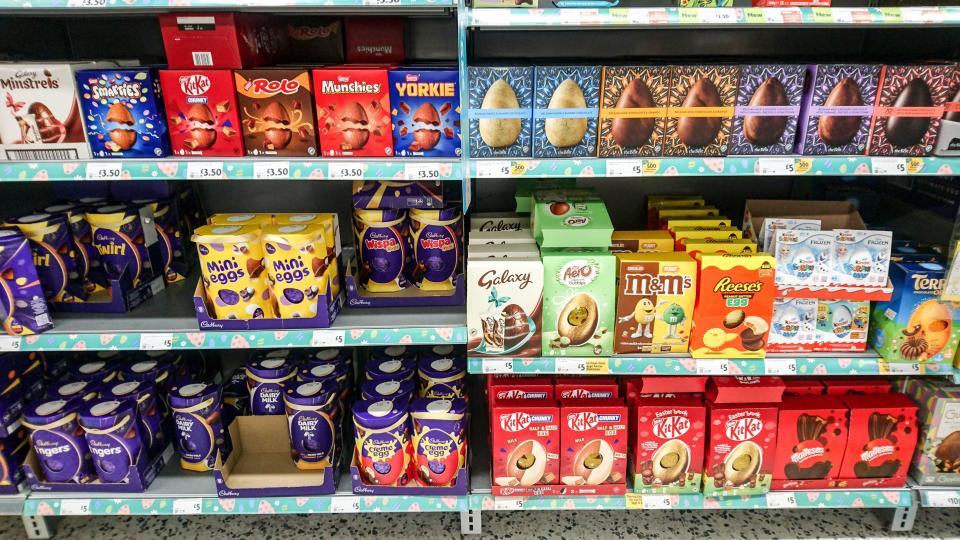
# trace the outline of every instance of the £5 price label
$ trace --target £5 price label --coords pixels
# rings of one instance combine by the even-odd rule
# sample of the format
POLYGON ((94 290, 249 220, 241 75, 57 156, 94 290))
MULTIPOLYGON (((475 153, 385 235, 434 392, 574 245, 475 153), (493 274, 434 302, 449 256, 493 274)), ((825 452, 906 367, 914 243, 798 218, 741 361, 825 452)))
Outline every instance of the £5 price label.
POLYGON ((22 338, 17 336, 0 335, 0 351, 6 352, 17 351, 21 351, 22 342, 22 338))
POLYGON ((194 515, 202 513, 202 499, 198 498, 191 498, 189 499, 176 499, 173 503, 173 514, 178 515, 194 515))
POLYGON ((341 330, 315 330, 312 335, 311 346, 314 347, 338 347, 344 345, 345 337, 345 332, 341 330))
POLYGON ((608 177, 636 177, 643 176, 644 170, 643 160, 639 159, 611 159, 606 162, 607 174, 608 177))
POLYGON ((524 507, 525 499, 518 497, 494 497, 494 510, 522 510, 524 507))
POLYGON ((330 509, 331 513, 360 513, 360 501, 359 497, 343 496, 333 497, 331 499, 330 509))
POLYGON ((90 506, 90 499, 63 499, 60 503, 60 515, 64 516, 79 515, 88 515, 91 513, 90 506))
POLYGON ((139 349, 145 351, 154 350, 168 350, 172 348, 173 342, 173 335, 170 333, 150 333, 148 334, 141 334, 140 345, 139 349))
POLYGON ((671 495, 645 495, 642 496, 644 510, 645 509, 670 509, 673 507, 671 495))
POLYGON ((797 508, 797 501, 795 493, 785 492, 770 492, 766 494, 766 500, 767 508, 797 508))
POLYGON ((476 178, 508 178, 511 173, 511 161, 489 161, 479 160, 476 164, 476 178))
POLYGON ((513 372, 513 359, 491 358, 483 358, 481 370, 483 374, 505 374, 513 372))
POLYGON ((696 371, 698 375, 730 375, 730 370, 729 361, 721 359, 698 359, 696 362, 696 371))

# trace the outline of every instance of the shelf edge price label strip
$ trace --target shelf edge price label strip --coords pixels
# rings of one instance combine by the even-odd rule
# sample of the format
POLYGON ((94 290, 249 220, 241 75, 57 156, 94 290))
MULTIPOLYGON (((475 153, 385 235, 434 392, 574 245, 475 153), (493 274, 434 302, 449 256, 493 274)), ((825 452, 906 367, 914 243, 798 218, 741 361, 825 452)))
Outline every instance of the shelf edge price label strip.
POLYGON ((351 496, 336 496, 330 498, 330 513, 360 513, 360 498, 351 496))
POLYGON ((224 166, 222 162, 188 162, 187 167, 187 178, 193 180, 226 179, 224 166))
POLYGON ((729 375, 730 373, 729 361, 722 359, 698 359, 696 362, 696 375, 729 375))
POLYGON ((512 166, 510 161, 481 161, 476 162, 476 178, 508 178, 511 174, 511 168, 512 166))
POLYGON ((636 177, 643 176, 644 166, 642 159, 611 159, 606 162, 606 173, 608 177, 636 177))
POLYGON ((60 502, 60 510, 59 515, 64 516, 91 515, 90 504, 90 499, 62 499, 60 502))
POLYGON ((202 499, 198 498, 191 498, 189 499, 177 499, 173 501, 172 510, 174 515, 191 515, 202 514, 202 499))
POLYGON ((259 180, 282 179, 286 179, 290 178, 290 162, 254 162, 253 173, 254 178, 259 180))
POLYGON ((513 373, 513 359, 489 358, 482 358, 481 370, 483 374, 506 374, 513 373))
POLYGON ((768 176, 787 175, 792 175, 796 174, 796 162, 794 158, 757 158, 758 168, 758 175, 768 176))
POLYGON ((85 176, 86 180, 118 180, 122 177, 123 167, 122 163, 115 162, 113 163, 87 163, 85 166, 85 176))
POLYGON ((673 508, 672 499, 670 495, 662 494, 644 494, 642 497, 642 507, 645 509, 669 509, 673 508))
POLYGON ((930 507, 960 507, 960 491, 956 490, 924 490, 923 493, 925 501, 925 506, 930 507))
POLYGON ((328 178, 332 179, 351 180, 361 180, 364 176, 363 166, 358 163, 354 163, 334 164, 332 163, 328 165, 328 178))
POLYGON ((434 181, 442 179, 439 163, 427 163, 421 164, 405 164, 404 173, 407 180, 416 181, 434 181))
POLYGON ((312 335, 311 344, 312 347, 336 347, 343 346, 345 341, 345 332, 341 330, 315 330, 312 335))
POLYGON ((874 175, 904 175, 908 173, 907 163, 905 158, 893 158, 873 157, 871 160, 871 170, 874 175))
POLYGON ((153 350, 170 350, 173 345, 173 337, 172 333, 148 333, 146 334, 141 334, 139 349, 144 351, 153 350))
POLYGON ((796 359, 790 358, 772 358, 768 357, 764 359, 764 375, 797 375, 797 366, 796 359))
POLYGON ((921 364, 914 362, 889 362, 882 360, 878 361, 879 374, 884 375, 920 375, 925 372, 924 368, 921 364))
POLYGON ((22 343, 22 338, 17 336, 0 335, 0 351, 8 352, 11 351, 20 351, 22 343))
POLYGON ((68 8, 103 8, 107 6, 107 0, 68 0, 67 5, 68 8))
POLYGON ((519 497, 494 497, 494 510, 524 510, 524 499, 519 497))
POLYGON ((795 493, 787 492, 768 492, 765 497, 766 503, 766 507, 774 509, 783 508, 797 508, 797 501, 795 493))
POLYGON ((558 374, 583 374, 587 373, 587 360, 580 358, 555 358, 555 367, 554 372, 558 374))

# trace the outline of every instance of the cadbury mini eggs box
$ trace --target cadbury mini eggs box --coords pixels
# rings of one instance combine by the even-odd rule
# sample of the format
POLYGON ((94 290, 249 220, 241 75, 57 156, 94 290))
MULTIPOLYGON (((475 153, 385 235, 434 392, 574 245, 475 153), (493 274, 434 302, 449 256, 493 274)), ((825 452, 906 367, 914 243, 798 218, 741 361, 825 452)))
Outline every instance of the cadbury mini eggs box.
POLYGON ((461 156, 460 104, 457 69, 420 68, 390 70, 388 77, 390 92, 391 115, 393 120, 393 133, 394 155, 398 157, 457 157, 461 156))
POLYGON ((88 143, 95 158, 163 157, 170 154, 170 149, 159 81, 155 70, 148 68, 109 70, 84 70, 76 72, 77 83, 88 143))

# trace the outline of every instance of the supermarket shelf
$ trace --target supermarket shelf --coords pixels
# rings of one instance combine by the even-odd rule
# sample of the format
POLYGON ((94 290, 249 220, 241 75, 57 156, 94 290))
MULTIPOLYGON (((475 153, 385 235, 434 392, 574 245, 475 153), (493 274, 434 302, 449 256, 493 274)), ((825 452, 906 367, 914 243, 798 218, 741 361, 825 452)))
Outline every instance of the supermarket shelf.
POLYGON ((960 25, 960 10, 954 7, 830 8, 693 8, 653 7, 646 8, 490 9, 472 9, 467 12, 467 26, 484 28, 605 27, 609 26, 622 27, 669 26, 692 27, 724 27, 738 25, 753 27, 778 27, 897 26, 960 25))
POLYGON ((352 346, 410 344, 466 343, 465 314, 461 306, 431 308, 426 312, 416 308, 397 308, 361 309, 345 307, 330 329, 303 330, 200 331, 193 308, 192 295, 196 280, 189 280, 168 286, 166 290, 129 313, 121 314, 87 314, 54 312, 55 329, 42 334, 17 338, 0 335, 0 351, 17 350, 86 350, 205 349, 333 346, 338 345, 352 346))
POLYGON ((820 376, 839 375, 850 376, 863 375, 932 375, 955 376, 953 368, 944 364, 885 363, 873 350, 862 353, 812 353, 770 354, 764 359, 706 359, 696 360, 685 354, 674 354, 631 356, 619 356, 600 358, 566 357, 490 358, 472 357, 468 359, 468 372, 473 373, 493 374, 498 373, 620 375, 776 375, 780 376, 801 375, 820 376))
POLYGON ((736 156, 732 157, 703 158, 693 157, 617 159, 592 158, 578 159, 470 160, 471 178, 496 178, 519 177, 545 178, 554 177, 630 177, 653 176, 781 176, 820 175, 836 176, 849 175, 951 175, 960 170, 960 158, 907 158, 869 157, 865 156, 773 157, 736 156))
POLYGON ((140 494, 92 493, 32 493, 23 506, 23 514, 30 516, 96 515, 251 514, 393 512, 449 512, 468 510, 468 496, 356 496, 352 492, 349 474, 344 470, 340 475, 336 494, 327 496, 218 498, 212 473, 196 473, 183 470, 176 459, 167 464, 145 493, 140 494))
POLYGON ((22 515, 27 494, 25 492, 13 495, 0 495, 0 516, 11 515, 22 515))
POLYGON ((321 159, 294 159, 290 160, 262 158, 228 159, 192 159, 166 158, 160 159, 117 160, 91 160, 60 162, 0 162, 0 180, 14 181, 113 180, 350 180, 377 179, 414 180, 463 180, 463 163, 458 159, 435 160, 372 160, 350 159, 325 160, 321 159))
POLYGON ((87 10, 98 13, 102 11, 144 11, 170 9, 182 10, 187 9, 294 8, 308 9, 327 8, 409 8, 448 8, 456 6, 456 2, 449 0, 0 0, 0 11, 5 10, 15 12, 26 11, 87 10))
POLYGON ((828 300, 873 301, 888 301, 892 296, 894 289, 892 282, 888 279, 885 287, 829 286, 795 286, 777 285, 777 297, 794 298, 812 298, 828 300))

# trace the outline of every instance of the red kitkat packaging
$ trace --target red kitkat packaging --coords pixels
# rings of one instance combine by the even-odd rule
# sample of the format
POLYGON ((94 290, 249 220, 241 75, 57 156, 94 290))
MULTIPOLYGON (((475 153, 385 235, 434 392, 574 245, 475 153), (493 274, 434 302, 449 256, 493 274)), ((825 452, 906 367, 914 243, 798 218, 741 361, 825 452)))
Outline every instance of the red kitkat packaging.
POLYGON ((703 494, 707 497, 753 495, 765 493, 769 490, 772 476, 777 435, 777 404, 763 403, 739 403, 723 404, 709 403, 708 408, 708 442, 705 451, 703 494))
POLYGON ((917 441, 917 406, 910 398, 902 394, 876 394, 872 395, 848 395, 841 398, 849 410, 848 439, 836 487, 846 488, 902 487, 905 483, 906 475, 917 441))
POLYGON ((401 63, 405 61, 404 40, 404 19, 399 17, 346 17, 344 21, 346 37, 346 58, 348 63, 401 63))
POLYGON ((159 70, 159 78, 168 121, 172 153, 181 156, 216 156, 231 157, 244 155, 244 150, 239 119, 233 73, 228 70, 172 70, 159 70))
POLYGON ((560 400, 583 399, 614 399, 619 397, 619 389, 615 377, 557 377, 554 383, 554 394, 556 399, 560 400))
POLYGON ((248 13, 180 13, 176 14, 160 14, 159 18, 168 68, 173 69, 194 69, 199 68, 232 69, 250 68, 273 63, 285 46, 285 34, 269 15, 248 13))
POLYGON ((711 377, 708 383, 706 392, 708 400, 714 403, 745 403, 754 402, 775 403, 781 401, 784 390, 783 380, 776 376, 764 377, 722 376, 724 377, 711 377))
POLYGON ((358 66, 340 66, 313 70, 314 90, 319 128, 321 155, 331 157, 368 157, 383 158, 393 156, 393 146, 388 79, 388 69, 358 66))
POLYGON ((561 452, 560 475, 561 482, 568 487, 567 493, 578 494, 619 494, 625 492, 627 471, 627 433, 628 413, 626 405, 618 399, 600 400, 568 400, 561 405, 561 452))
POLYGON ((641 379, 640 393, 645 395, 660 394, 702 394, 705 390, 708 377, 702 376, 681 377, 665 376, 642 376, 641 379))
POLYGON ((893 388, 890 380, 883 377, 824 377, 822 382, 826 389, 826 394, 839 396, 853 394, 883 394, 892 392, 893 388))
POLYGON ((789 377, 781 379, 784 385, 784 397, 793 396, 799 396, 822 395, 825 393, 825 387, 819 378, 813 377, 789 377))
POLYGON ((824 489, 834 486, 834 481, 839 474, 847 439, 847 407, 839 397, 816 395, 785 397, 779 406, 778 437, 771 489, 780 490, 824 489))
POLYGON ((507 400, 491 405, 492 482, 493 495, 530 494, 536 492, 535 487, 559 484, 560 463, 559 456, 560 448, 559 409, 553 400, 507 400))
POLYGON ((490 401, 515 400, 530 400, 555 399, 553 383, 549 377, 533 377, 535 378, 511 379, 492 379, 489 391, 490 401))
POLYGON ((698 493, 702 484, 706 422, 706 408, 700 398, 639 398, 636 403, 636 410, 632 412, 630 449, 634 491, 641 493, 698 493))

